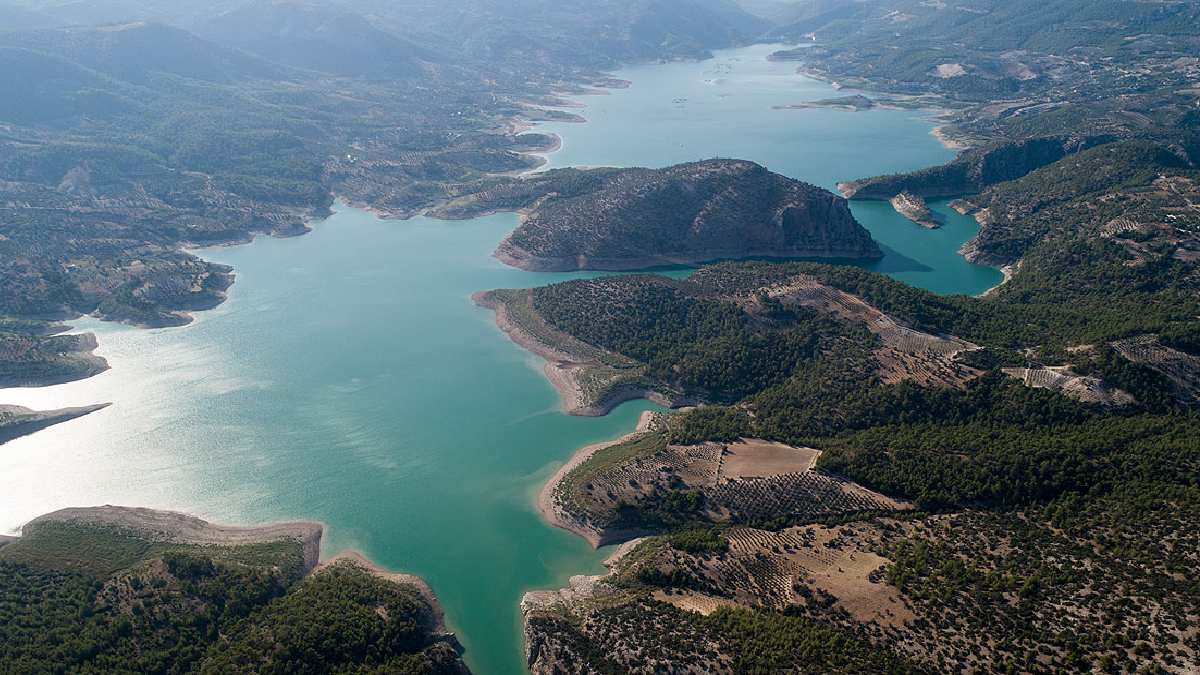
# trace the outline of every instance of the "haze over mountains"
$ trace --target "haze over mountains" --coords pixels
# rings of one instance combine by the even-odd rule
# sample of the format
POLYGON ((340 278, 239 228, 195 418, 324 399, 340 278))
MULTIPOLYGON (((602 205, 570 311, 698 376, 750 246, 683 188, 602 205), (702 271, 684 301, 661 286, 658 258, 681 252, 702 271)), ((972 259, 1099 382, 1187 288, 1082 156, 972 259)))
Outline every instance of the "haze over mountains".
POLYGON ((475 0, 453 3, 409 1, 393 3, 372 1, 312 3, 298 2, 252 3, 224 0, 216 2, 142 3, 110 2, 79 3, 39 2, 0 5, 8 30, 140 22, 165 23, 180 27, 229 47, 240 48, 281 63, 341 74, 368 76, 415 59, 436 62, 467 62, 487 59, 497 63, 525 57, 544 64, 598 66, 668 56, 701 56, 711 49, 757 37, 769 23, 748 13, 729 0, 605 0, 601 2, 568 2, 475 0))

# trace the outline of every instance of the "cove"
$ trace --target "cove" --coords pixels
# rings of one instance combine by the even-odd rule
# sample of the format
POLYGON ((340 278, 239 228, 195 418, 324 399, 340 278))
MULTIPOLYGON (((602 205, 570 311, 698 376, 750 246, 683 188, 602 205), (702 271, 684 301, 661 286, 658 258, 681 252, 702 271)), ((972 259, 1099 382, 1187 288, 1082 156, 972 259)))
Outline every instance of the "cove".
MULTIPOLYGON (((200 252, 203 256, 234 266, 238 277, 227 302, 183 329, 142 330, 85 320, 75 326, 96 332, 113 370, 88 380, 56 387, 0 391, 2 401, 43 409, 111 400, 112 408, 0 446, 0 531, 9 532, 36 515, 64 507, 110 503, 180 510, 221 522, 252 523, 283 519, 315 519, 327 524, 326 554, 354 547, 384 566, 425 576, 439 596, 477 674, 504 675, 524 672, 517 601, 529 589, 563 586, 571 574, 598 573, 603 556, 574 536, 543 525, 533 507, 538 487, 577 447, 628 432, 647 403, 627 403, 605 418, 565 417, 536 360, 508 341, 468 296, 478 290, 549 283, 580 275, 526 273, 505 267, 489 256, 496 243, 517 224, 515 215, 503 214, 461 222, 380 220, 366 211, 340 206, 309 235, 200 252)), ((836 95, 830 85, 793 75, 792 65, 766 62, 767 47, 720 52, 712 61, 635 67, 616 74, 634 86, 582 99, 588 124, 544 126, 564 137, 563 151, 550 156, 550 165, 661 165, 718 155, 752 159, 784 173, 830 188, 837 180, 937 164, 953 156, 929 135, 932 123, 920 113, 897 111, 774 110, 770 107, 836 95)), ((975 293, 999 281, 998 272, 966 263, 954 251, 973 231, 973 223, 960 220, 933 234, 905 220, 884 204, 855 204, 855 212, 889 250, 879 269, 939 292, 975 293)))

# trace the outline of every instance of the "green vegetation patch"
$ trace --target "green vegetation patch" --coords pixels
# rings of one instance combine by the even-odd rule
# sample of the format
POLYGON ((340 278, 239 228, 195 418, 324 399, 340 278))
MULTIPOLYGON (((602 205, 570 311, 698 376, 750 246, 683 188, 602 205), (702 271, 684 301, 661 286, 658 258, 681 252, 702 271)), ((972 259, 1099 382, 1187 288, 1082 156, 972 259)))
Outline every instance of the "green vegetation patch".
POLYGON ((659 432, 646 432, 637 435, 630 439, 598 450, 567 474, 556 488, 556 494, 569 505, 578 508, 578 503, 574 496, 593 478, 605 471, 616 468, 636 458, 652 456, 666 448, 667 442, 666 436, 659 432))
POLYGON ((300 542, 288 539, 235 546, 205 546, 156 541, 134 530, 127 528, 67 522, 45 521, 27 526, 22 536, 0 549, 0 559, 42 568, 78 572, 102 578, 169 553, 189 553, 227 562, 259 567, 276 567, 293 579, 303 572, 303 552, 300 542))
POLYGON ((204 673, 355 672, 383 672, 403 674, 459 672, 455 651, 430 637, 436 623, 430 607, 417 588, 379 578, 351 563, 341 563, 317 571, 288 594, 230 628, 210 649, 199 670, 204 673))

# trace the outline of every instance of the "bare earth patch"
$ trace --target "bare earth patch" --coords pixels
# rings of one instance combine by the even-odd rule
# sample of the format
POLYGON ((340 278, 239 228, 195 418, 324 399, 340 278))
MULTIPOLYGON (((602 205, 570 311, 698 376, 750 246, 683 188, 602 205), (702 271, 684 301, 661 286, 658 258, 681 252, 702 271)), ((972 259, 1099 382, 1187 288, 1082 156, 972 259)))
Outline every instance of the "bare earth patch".
POLYGON ((909 380, 924 386, 942 386, 960 388, 979 375, 979 371, 959 363, 955 358, 961 353, 980 349, 977 345, 953 336, 934 335, 910 328, 856 296, 828 286, 807 275, 799 275, 790 281, 767 288, 768 295, 782 302, 827 312, 844 320, 861 323, 879 338, 883 345, 875 353, 881 379, 888 384, 909 380))
POLYGON ((773 442, 755 439, 744 439, 726 446, 722 458, 719 475, 723 479, 760 478, 810 470, 814 467, 821 451, 811 448, 799 448, 773 442))

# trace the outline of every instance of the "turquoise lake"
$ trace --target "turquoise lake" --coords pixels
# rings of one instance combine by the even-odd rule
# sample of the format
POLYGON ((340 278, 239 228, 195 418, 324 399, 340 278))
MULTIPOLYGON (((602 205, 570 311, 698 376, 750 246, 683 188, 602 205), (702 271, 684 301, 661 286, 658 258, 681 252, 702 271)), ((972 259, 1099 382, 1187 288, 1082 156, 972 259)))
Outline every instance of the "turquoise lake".
MULTIPOLYGON (((523 673, 518 601, 525 590, 561 586, 572 574, 599 573, 603 556, 577 537, 542 524, 532 502, 542 482, 579 446, 627 433, 650 403, 630 402, 603 419, 563 416, 555 393, 540 373, 541 363, 511 343, 468 298, 476 290, 544 284, 580 275, 526 273, 505 267, 489 256, 495 245, 517 222, 511 213, 454 223, 431 220, 383 221, 364 211, 340 206, 309 235, 200 252, 202 256, 234 266, 238 278, 227 302, 185 328, 140 330, 82 319, 75 326, 96 332, 113 370, 88 380, 61 386, 0 391, 0 402, 46 408, 110 401, 113 407, 0 447, 0 532, 12 532, 31 517, 59 508, 107 503, 182 510, 216 521, 248 524, 279 519, 312 519, 327 524, 326 554, 356 547, 383 566, 424 575, 441 599, 475 672, 485 675, 523 673)), ((635 67, 616 73, 633 86, 579 99, 589 123, 541 125, 565 138, 562 150, 551 155, 549 165, 662 165, 717 156, 753 159, 782 173, 830 188, 839 180, 924 167, 954 156, 931 136, 932 118, 912 111, 777 110, 771 107, 839 95, 830 85, 796 75, 791 65, 766 61, 769 46, 719 52, 711 61, 635 67)), ((854 204, 854 212, 888 252, 873 268, 938 292, 975 294, 999 282, 999 271, 967 263, 955 252, 975 231, 975 223, 935 204, 947 226, 931 233, 895 214, 887 204, 854 204)))

